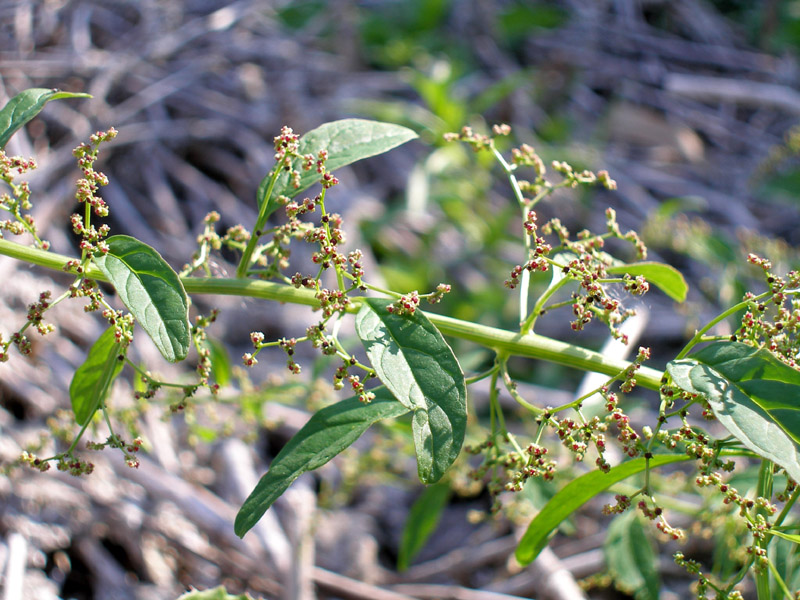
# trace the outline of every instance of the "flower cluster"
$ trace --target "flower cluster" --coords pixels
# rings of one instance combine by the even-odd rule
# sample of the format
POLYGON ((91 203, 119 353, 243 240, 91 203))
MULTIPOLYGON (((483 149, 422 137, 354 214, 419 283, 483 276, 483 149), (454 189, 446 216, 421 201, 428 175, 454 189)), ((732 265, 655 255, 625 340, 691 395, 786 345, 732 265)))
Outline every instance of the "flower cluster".
POLYGON ((529 210, 523 224, 526 234, 532 238, 534 244, 530 251, 530 259, 523 265, 518 265, 513 268, 511 272, 510 278, 504 282, 505 286, 511 289, 516 288, 519 283, 521 274, 525 270, 532 272, 538 271, 545 272, 549 269, 550 265, 547 257, 552 250, 552 246, 546 242, 545 238, 538 235, 536 222, 537 216, 535 211, 529 210))
MULTIPOLYGON (((445 133, 443 136, 445 140, 450 142, 455 141, 461 141, 470 145, 475 152, 495 147, 492 137, 474 132, 472 128, 468 126, 464 126, 459 133, 445 133)), ((511 129, 506 126, 507 129, 503 128, 501 135, 508 135, 511 129)), ((502 128, 504 126, 498 126, 502 128)), ((497 131, 501 131, 499 128, 497 131)))
POLYGON ((685 533, 682 529, 673 527, 668 523, 664 515, 662 508, 656 504, 652 497, 650 499, 652 507, 644 500, 640 500, 637 506, 641 513, 648 519, 652 521, 656 521, 656 528, 664 534, 676 541, 685 538, 685 533))
POLYGON ((33 303, 28 306, 27 316, 27 320, 42 336, 55 330, 54 325, 43 322, 43 316, 51 304, 51 293, 49 290, 40 293, 38 302, 33 303))
POLYGON ((398 315, 413 315, 416 311, 419 305, 420 301, 419 293, 415 290, 407 294, 403 295, 397 300, 386 307, 387 312, 398 315))
POLYGON ((49 249, 49 242, 39 238, 37 227, 33 218, 29 211, 33 208, 30 200, 31 190, 28 181, 14 182, 16 177, 37 168, 34 158, 26 159, 16 156, 9 156, 0 148, 0 179, 8 185, 11 190, 11 194, 6 193, 0 194, 0 209, 9 213, 13 218, 0 220, 0 239, 5 231, 13 235, 21 235, 26 232, 31 235, 36 246, 45 250, 49 249))
POLYGON ((607 423, 614 424, 619 432, 617 439, 622 445, 623 452, 632 458, 637 456, 642 452, 641 441, 641 436, 631 427, 629 416, 625 414, 618 405, 618 396, 612 392, 605 386, 599 391, 605 402, 605 407, 608 414, 605 419, 607 423))
POLYGON ((219 309, 212 309, 208 316, 199 315, 196 317, 195 322, 191 332, 193 342, 198 354, 198 362, 196 367, 196 371, 199 377, 198 383, 198 387, 207 387, 214 396, 219 392, 219 384, 210 382, 213 367, 211 357, 211 351, 206 342, 207 338, 207 328, 216 321, 219 314, 219 309))
POLYGON ((798 356, 800 349, 800 299, 796 294, 800 286, 800 271, 791 271, 784 276, 778 276, 772 272, 772 265, 769 260, 750 253, 748 261, 762 270, 768 290, 757 296, 749 291, 744 298, 747 308, 742 318, 741 325, 731 339, 767 349, 785 363, 794 368, 799 369, 798 356))
POLYGON ((104 442, 95 442, 87 441, 86 446, 88 450, 101 451, 107 447, 122 450, 126 463, 130 468, 138 468, 140 463, 136 455, 140 450, 144 442, 141 437, 134 438, 132 442, 126 442, 115 434, 111 434, 104 442))

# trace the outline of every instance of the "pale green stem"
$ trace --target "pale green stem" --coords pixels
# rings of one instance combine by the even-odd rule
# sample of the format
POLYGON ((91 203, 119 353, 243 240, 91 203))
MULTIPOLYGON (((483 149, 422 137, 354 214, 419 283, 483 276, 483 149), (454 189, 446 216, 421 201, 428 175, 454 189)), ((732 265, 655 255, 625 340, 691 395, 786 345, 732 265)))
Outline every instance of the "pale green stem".
POLYGON ((772 296, 772 291, 765 292, 748 300, 739 303, 728 309, 713 319, 702 328, 696 332, 694 336, 681 351, 676 357, 676 360, 685 357, 694 346, 701 341, 705 333, 718 323, 739 311, 747 307, 750 302, 757 302, 765 298, 772 296))
MULTIPOLYGON (((629 366, 630 362, 607 357, 591 350, 533 333, 527 335, 431 313, 425 313, 428 318, 443 334, 472 342, 511 355, 540 359, 585 371, 595 371, 614 377, 629 366)), ((186 293, 243 296, 317 307, 319 303, 313 290, 298 289, 286 284, 264 281, 242 279, 181 277, 186 293)), ((71 259, 66 256, 29 247, 0 239, 0 254, 61 272, 65 264, 71 259)), ((658 390, 661 384, 662 371, 643 366, 636 373, 637 384, 645 388, 658 390)), ((87 265, 84 276, 100 281, 107 281, 103 273, 93 265, 87 265)), ((360 308, 361 298, 353 298, 349 312, 355 312, 360 308)))
POLYGON ((247 275, 255 248, 257 244, 268 217, 267 210, 274 186, 281 171, 276 164, 265 195, 259 208, 259 213, 250 238, 248 241, 239 264, 236 270, 236 274, 237 278, 243 278, 247 275))
MULTIPOLYGON (((494 155, 506 174, 515 197, 522 212, 522 216, 523 222, 527 217, 527 213, 528 207, 518 182, 513 173, 515 167, 508 163, 499 151, 492 144, 492 150, 494 155)), ((520 315, 519 322, 521 323, 525 320, 527 313, 528 296, 530 276, 530 272, 525 268, 522 272, 522 278, 520 284, 520 315)), ((523 262, 527 262, 529 260, 531 244, 530 236, 524 231, 525 258, 523 262)))
POLYGON ((532 331, 536 321, 542 310, 546 302, 562 287, 571 281, 569 278, 564 278, 546 290, 539 298, 530 314, 523 323, 521 329, 521 333, 529 333, 532 331))
POLYGON ((783 596, 789 600, 794 600, 795 596, 791 593, 788 587, 775 566, 771 559, 768 564, 771 571, 779 588, 781 589, 783 596))
POLYGON ((800 485, 794 491, 792 495, 786 503, 780 514, 778 516, 773 523, 773 527, 777 527, 781 526, 783 522, 788 515, 791 509, 795 504, 797 500, 800 495, 800 485))
MULTIPOLYGON (((772 498, 773 484, 773 463, 766 459, 762 459, 759 474, 757 489, 757 495, 768 500, 772 498)), ((769 571, 756 569, 754 573, 756 584, 757 595, 759 600, 770 600, 769 571)), ((770 538, 768 537, 756 541, 755 546, 761 549, 766 550, 770 538)), ((762 508, 756 510, 756 514, 760 514, 766 518, 766 510, 762 508)))

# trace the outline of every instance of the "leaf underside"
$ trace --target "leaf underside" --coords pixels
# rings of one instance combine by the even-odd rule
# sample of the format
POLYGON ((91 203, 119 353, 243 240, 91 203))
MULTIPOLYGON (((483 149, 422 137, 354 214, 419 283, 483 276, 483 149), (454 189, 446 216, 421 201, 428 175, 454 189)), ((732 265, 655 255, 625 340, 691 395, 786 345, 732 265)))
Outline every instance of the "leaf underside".
POLYGON ((675 384, 688 392, 702 395, 710 406, 717 420, 747 448, 783 467, 794 480, 800 478, 800 451, 797 446, 800 439, 800 372, 783 363, 765 349, 758 349, 739 342, 719 342, 708 346, 686 358, 670 362, 666 368, 675 384))
POLYGON ((440 333, 420 310, 411 315, 398 315, 387 312, 390 300, 370 298, 365 301, 356 317, 356 329, 372 365, 381 381, 403 405, 413 412, 412 427, 420 480, 424 483, 434 483, 440 479, 458 456, 464 439, 467 418, 466 401, 466 385, 462 371, 452 351, 440 333))

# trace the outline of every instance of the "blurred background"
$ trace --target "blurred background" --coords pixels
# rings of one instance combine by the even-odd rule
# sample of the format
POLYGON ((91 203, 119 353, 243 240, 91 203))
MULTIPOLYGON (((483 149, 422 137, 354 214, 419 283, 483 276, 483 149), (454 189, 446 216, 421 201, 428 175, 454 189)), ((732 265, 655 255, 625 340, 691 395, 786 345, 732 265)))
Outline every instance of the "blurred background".
MULTIPOLYGON (((29 87, 45 87, 92 94, 92 99, 53 102, 8 144, 8 153, 36 157, 40 168, 31 175, 37 224, 56 252, 76 253, 67 217, 75 210, 73 148, 96 130, 116 126, 120 136, 102 150, 98 166, 112 181, 101 193, 110 206, 112 233, 128 233, 157 248, 177 270, 190 259, 206 213, 221 212, 220 230, 239 223, 251 227, 256 217, 255 189, 272 164, 272 139, 285 124, 300 134, 330 120, 354 116, 404 124, 419 133, 420 140, 337 172, 341 183, 328 197, 347 222, 350 246, 366 250, 370 279, 399 291, 428 290, 445 281, 455 288, 438 310, 458 318, 514 329, 518 319, 514 295, 501 286, 508 270, 520 261, 518 211, 505 183, 484 157, 443 141, 442 134, 469 125, 481 132, 502 121, 514 129, 507 146, 529 143, 547 160, 566 160, 578 168, 607 169, 618 183, 618 191, 581 190, 556 194, 542 205, 540 222, 557 215, 572 229, 604 230, 604 207, 615 207, 622 228, 640 231, 653 258, 678 266, 692 286, 688 302, 679 307, 655 291, 647 297, 643 342, 655 347, 658 366, 685 343, 689 333, 758 285, 759 272, 743 260, 750 251, 770 257, 778 272, 797 267, 800 238, 800 69, 800 2, 793 0, 445 0, 215 1, 0 0, 0 104, 29 87)), ((222 475, 242 461, 237 443, 221 441, 235 429, 257 449, 261 460, 275 453, 311 410, 331 397, 308 376, 300 383, 286 378, 282 354, 260 362, 249 384, 235 367, 255 328, 272 338, 299 336, 314 317, 294 307, 279 308, 241 299, 196 298, 196 310, 223 309, 214 329, 217 375, 237 389, 234 412, 248 427, 227 429, 207 415, 176 424, 154 410, 143 428, 154 448, 151 471, 162 473, 158 484, 140 469, 131 480, 111 456, 99 475, 80 481, 16 471, 0 483, 0 559, 12 556, 12 532, 21 533, 27 544, 27 585, 37 586, 31 598, 169 598, 191 585, 229 584, 230 590, 283 598, 292 587, 281 573, 307 565, 296 597, 364 597, 324 574, 336 571, 368 584, 440 584, 480 594, 479 587, 530 598, 538 580, 502 587, 517 572, 506 561, 513 548, 514 523, 468 525, 466 512, 486 507, 482 490, 463 491, 443 515, 444 531, 418 558, 422 562, 449 555, 461 545, 496 544, 485 562, 465 568, 463 556, 449 566, 404 576, 393 570, 403 522, 419 488, 369 474, 382 470, 408 471, 392 457, 404 441, 380 442, 305 484, 306 496, 280 506, 287 547, 238 545, 225 526, 242 493, 222 475), (176 499, 178 480, 215 491, 203 509, 221 516, 217 529, 191 513, 194 491, 176 499), (291 534, 315 522, 317 557, 278 564, 287 551, 303 547, 291 534), (297 508, 320 501, 322 508, 307 515, 297 508), (242 555, 238 567, 225 550, 242 555), (265 423, 283 423, 266 435, 265 423)), ((0 457, 6 464, 37 439, 43 423, 67 405, 70 376, 102 329, 77 306, 58 308, 59 339, 37 340, 33 363, 15 357, 0 375, 0 457)), ((25 308, 45 285, 58 290, 63 279, 1 258, 0 322, 6 335, 21 324, 25 308)), ((574 393, 573 373, 520 360, 515 376, 560 395, 574 393)), ((594 542, 558 554, 595 569, 574 572, 577 578, 604 572, 597 555, 596 525, 589 518, 575 527, 594 542)), ((490 356, 483 350, 457 344, 464 370, 479 369, 490 356)), ((162 365, 155 350, 140 343, 137 357, 169 376, 182 377, 180 369, 162 365)), ((572 341, 564 319, 542 320, 540 332, 572 341)), ((606 338, 602 328, 589 330, 578 342, 597 348, 606 338)), ((218 274, 232 274, 236 256, 216 257, 218 274)), ((663 598, 684 597, 686 580, 664 590, 663 598)), ((625 597, 600 584, 593 597, 625 597)), ((447 597, 432 587, 408 597, 447 597)))

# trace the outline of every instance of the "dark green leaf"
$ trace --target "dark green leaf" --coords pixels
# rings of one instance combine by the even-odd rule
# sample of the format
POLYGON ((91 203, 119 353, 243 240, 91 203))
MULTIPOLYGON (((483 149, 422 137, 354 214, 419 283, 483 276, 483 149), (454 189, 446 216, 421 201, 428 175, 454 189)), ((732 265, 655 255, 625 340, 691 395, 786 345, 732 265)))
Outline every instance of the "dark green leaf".
POLYGON ((736 342, 719 342, 706 347, 689 357, 669 363, 667 369, 675 384, 688 392, 702 395, 706 399, 720 423, 747 448, 783 467, 794 480, 800 477, 800 455, 797 444, 800 439, 800 372, 783 363, 767 351, 736 342))
MULTIPOLYGON (((345 119, 324 124, 301 137, 299 145, 299 153, 317 155, 320 150, 328 150, 327 170, 332 171, 360 160, 383 153, 417 137, 416 133, 407 128, 393 124, 360 119, 345 119)), ((270 214, 279 207, 276 201, 279 196, 293 197, 320 180, 319 175, 314 169, 308 171, 302 170, 302 161, 298 160, 293 166, 301 175, 299 187, 294 187, 288 173, 282 173, 278 178, 269 199, 265 198, 271 177, 270 173, 262 180, 257 192, 257 199, 259 207, 266 201, 270 202, 266 214, 270 214)))
MULTIPOLYGON (((646 468, 647 462, 645 458, 637 458, 612 468, 607 474, 598 470, 592 471, 573 480, 555 495, 533 520, 523 536, 516 550, 516 558, 523 566, 533 561, 547 544, 550 534, 558 527, 560 523, 585 503, 614 484, 642 471, 646 468)), ((671 463, 690 460, 690 457, 683 455, 655 455, 649 462, 651 469, 671 463)))
POLYGON ((451 492, 449 484, 439 483, 427 487, 411 507, 404 529, 398 555, 397 563, 399 571, 405 571, 415 556, 423 547, 436 528, 449 499, 451 492))
POLYGON ((606 268, 609 274, 623 274, 627 273, 633 276, 642 276, 650 283, 656 286, 672 299, 678 302, 684 301, 688 292, 688 286, 682 274, 672 266, 665 264, 653 262, 639 262, 628 264, 617 265, 606 268))
POLYGON ((0 149, 4 148, 13 134, 40 112, 48 101, 53 100, 71 98, 92 98, 88 94, 64 92, 55 89, 33 88, 22 92, 11 99, 0 112, 0 149))
POLYGON ((319 468, 348 447, 366 431, 370 425, 380 420, 400 416, 408 412, 407 408, 398 402, 387 389, 382 387, 374 390, 376 398, 369 404, 362 403, 357 397, 347 399, 322 409, 313 415, 303 428, 284 446, 272 462, 268 471, 260 480, 239 511, 234 524, 235 533, 241 537, 254 526, 276 499, 303 473, 319 468))
POLYGON ((467 418, 466 403, 466 385, 462 371, 452 351, 436 328, 420 310, 416 311, 413 316, 391 314, 385 308, 392 302, 384 299, 366 299, 356 318, 356 329, 372 365, 381 380, 400 402, 413 412, 412 425, 420 480, 424 483, 433 483, 439 480, 459 454, 464 438, 467 418))
POLYGON ((115 340, 114 327, 110 327, 101 335, 91 348, 85 361, 74 373, 69 390, 72 407, 78 424, 82 426, 88 422, 104 401, 115 378, 119 375, 124 363, 119 357, 124 355, 122 345, 115 340))
POLYGON ((604 548, 604 555, 609 572, 617 589, 633 596, 638 600, 658 600, 660 585, 657 556, 638 515, 633 511, 627 511, 613 519, 609 526, 604 548))
POLYGON ((108 238, 109 253, 104 256, 95 256, 94 261, 112 284, 121 300, 152 339, 163 356, 170 362, 184 359, 187 355, 191 340, 190 324, 188 318, 188 299, 178 276, 166 262, 153 248, 130 236, 119 235, 108 238))

